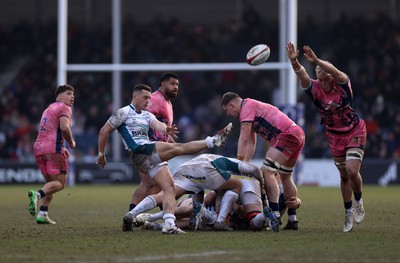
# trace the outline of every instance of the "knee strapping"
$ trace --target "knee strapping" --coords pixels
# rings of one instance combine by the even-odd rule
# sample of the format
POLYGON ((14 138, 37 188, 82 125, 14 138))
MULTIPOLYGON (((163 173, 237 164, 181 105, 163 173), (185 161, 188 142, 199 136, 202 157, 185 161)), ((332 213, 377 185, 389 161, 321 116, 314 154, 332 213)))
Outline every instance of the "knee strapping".
POLYGON ((282 165, 279 170, 281 173, 287 174, 291 174, 293 172, 294 168, 295 167, 287 167, 282 165))
POLYGON ((294 167, 287 167, 280 164, 276 161, 273 160, 269 158, 266 158, 263 163, 264 166, 268 169, 274 172, 278 172, 286 174, 291 174, 293 171, 294 167))
POLYGON ((274 172, 278 171, 280 169, 281 165, 277 162, 269 158, 267 158, 263 161, 263 165, 268 169, 274 172))
POLYGON ((363 157, 363 154, 357 151, 353 150, 346 152, 346 160, 358 160, 362 161, 363 157))

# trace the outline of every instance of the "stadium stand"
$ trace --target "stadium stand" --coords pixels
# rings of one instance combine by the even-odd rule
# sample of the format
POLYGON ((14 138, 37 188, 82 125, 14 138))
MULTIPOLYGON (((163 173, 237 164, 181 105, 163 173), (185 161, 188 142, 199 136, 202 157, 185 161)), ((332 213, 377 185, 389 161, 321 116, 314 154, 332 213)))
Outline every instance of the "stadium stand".
MULTIPOLYGON (((365 157, 400 159, 400 57, 400 29, 387 15, 379 14, 372 18, 343 16, 335 22, 323 26, 309 17, 306 22, 299 25, 298 46, 306 44, 315 48, 321 58, 328 59, 350 75, 355 96, 354 106, 366 121, 368 132, 368 143, 365 157)), ((41 112, 54 98, 54 90, 56 86, 57 24, 53 19, 36 26, 22 21, 10 28, 0 27, 0 38, 7 41, 0 41, 0 69, 3 73, 0 77, 0 160, 17 160, 21 162, 33 161, 32 146, 41 112), (11 78, 8 72, 15 72, 11 78)), ((243 13, 241 21, 231 21, 220 26, 187 25, 176 19, 155 19, 145 26, 129 19, 123 20, 123 63, 134 63, 242 62, 247 49, 254 44, 268 42, 272 50, 278 50, 276 21, 268 21, 255 10, 243 13), (274 37, 266 37, 265 32, 274 37)), ((181 79, 180 95, 174 101, 175 121, 181 131, 180 140, 185 141, 204 137, 227 120, 219 105, 221 94, 227 91, 235 91, 243 96, 273 102, 278 80, 277 72, 224 71, 220 72, 179 72, 181 79)), ((76 97, 73 132, 78 146, 75 152, 78 161, 92 160, 97 153, 97 134, 101 126, 112 112, 111 73, 68 73, 68 82, 76 88, 76 97)), ((111 63, 111 33, 109 25, 100 25, 89 31, 85 30, 85 26, 70 20, 68 63, 111 63)), ((305 120, 306 144, 304 152, 306 158, 330 157, 318 114, 312 107, 306 107, 305 120)), ((129 87, 138 82, 148 83, 155 91, 161 72, 141 73, 130 72, 123 74, 123 104, 130 101, 129 87)), ((230 156, 236 149, 236 140, 231 139, 220 154, 230 156)), ((299 91, 298 101, 310 104, 309 99, 299 91)), ((271 53, 270 61, 277 61, 277 54, 271 53)))

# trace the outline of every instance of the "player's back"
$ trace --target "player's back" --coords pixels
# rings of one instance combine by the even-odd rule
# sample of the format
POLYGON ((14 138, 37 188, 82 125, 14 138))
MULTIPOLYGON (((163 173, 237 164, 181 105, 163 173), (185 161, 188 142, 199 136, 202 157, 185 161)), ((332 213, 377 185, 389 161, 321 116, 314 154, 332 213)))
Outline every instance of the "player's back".
POLYGON ((242 109, 240 113, 240 122, 246 122, 251 121, 253 124, 253 129, 264 138, 268 140, 275 136, 278 132, 284 131, 288 129, 295 124, 287 115, 280 111, 277 107, 270 104, 259 101, 252 99, 245 99, 242 105, 242 109))
POLYGON ((37 138, 34 146, 35 156, 52 153, 58 153, 62 151, 64 141, 60 127, 60 118, 63 116, 67 117, 71 119, 72 114, 71 107, 61 102, 55 102, 50 104, 47 109, 43 113, 41 119, 37 138))

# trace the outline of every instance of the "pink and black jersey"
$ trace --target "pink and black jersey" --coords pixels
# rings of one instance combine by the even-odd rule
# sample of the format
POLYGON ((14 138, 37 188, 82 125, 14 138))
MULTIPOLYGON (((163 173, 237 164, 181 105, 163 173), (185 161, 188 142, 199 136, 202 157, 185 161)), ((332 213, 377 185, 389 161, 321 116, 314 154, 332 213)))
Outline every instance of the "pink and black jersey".
POLYGON ((310 86, 305 91, 313 101, 321 116, 321 125, 325 126, 326 131, 336 134, 344 134, 350 131, 359 124, 360 118, 352 107, 353 95, 350 80, 347 82, 342 84, 334 83, 334 87, 330 93, 325 93, 320 86, 317 80, 312 80, 310 86))
POLYGON ((285 114, 276 107, 270 104, 258 101, 250 98, 247 98, 243 100, 239 117, 240 123, 247 122, 252 122, 252 130, 258 134, 264 139, 269 141, 296 124, 285 114))
POLYGON ((40 123, 38 134, 36 141, 34 145, 34 150, 35 156, 39 156, 45 154, 57 153, 61 153, 64 146, 64 139, 61 132, 60 125, 60 117, 64 116, 69 118, 71 121, 72 117, 72 112, 71 107, 67 105, 62 102, 55 102, 50 104, 47 109, 43 112, 40 123))
MULTIPOLYGON (((166 99, 162 93, 158 90, 153 92, 149 106, 146 110, 154 114, 158 120, 164 123, 168 126, 171 126, 173 123, 173 107, 170 101, 166 99)), ((169 142, 170 138, 167 134, 163 134, 155 130, 150 129, 149 134, 150 139, 154 141, 164 141, 169 142)))

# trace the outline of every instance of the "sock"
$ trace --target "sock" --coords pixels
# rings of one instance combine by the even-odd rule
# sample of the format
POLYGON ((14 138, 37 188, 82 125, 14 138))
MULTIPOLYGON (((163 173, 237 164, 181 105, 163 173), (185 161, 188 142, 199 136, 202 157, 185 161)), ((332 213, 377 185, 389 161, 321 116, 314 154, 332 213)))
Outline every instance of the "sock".
POLYGON ((175 222, 176 218, 173 214, 169 213, 167 213, 163 216, 164 222, 164 224, 166 227, 175 226, 175 222))
POLYGON ((214 148, 214 138, 209 136, 205 139, 205 143, 206 142, 208 148, 214 148))
POLYGON ((161 212, 156 212, 158 213, 151 214, 150 219, 150 221, 155 221, 161 219, 162 219, 165 214, 165 212, 163 211, 159 211, 161 212))
POLYGON ((347 211, 348 210, 352 208, 352 201, 348 201, 350 202, 344 202, 344 207, 347 211))
POLYGON ((358 200, 356 200, 354 201, 356 205, 361 204, 363 204, 363 199, 362 198, 358 200))
POLYGON ((355 201, 360 201, 362 198, 362 192, 358 193, 354 193, 354 197, 355 201))
POLYGON ((346 210, 347 215, 348 214, 353 213, 352 202, 353 201, 348 201, 350 202, 346 202, 345 201, 344 206, 346 210))
POLYGON ((238 193, 235 192, 231 190, 227 190, 224 194, 221 201, 221 206, 219 214, 217 218, 217 222, 223 222, 226 218, 228 215, 228 214, 233 207, 233 205, 236 201, 238 198, 238 193))
POLYGON ((143 199, 140 203, 136 205, 136 207, 132 210, 128 212, 132 217, 136 217, 138 214, 143 213, 152 209, 156 207, 157 205, 156 201, 155 200, 152 196, 147 196, 147 197, 143 199))
POLYGON ((287 213, 288 215, 288 221, 293 221, 291 222, 297 221, 296 213, 296 209, 292 208, 289 208, 287 213))
POLYGON ((44 216, 48 214, 48 206, 40 206, 40 210, 38 214, 42 216, 44 216))
POLYGON ((129 210, 127 211, 129 211, 133 210, 136 206, 136 204, 132 203, 130 203, 129 206, 129 210))
POLYGON ((253 218, 253 222, 254 226, 258 229, 262 229, 264 227, 265 223, 266 222, 267 222, 263 214, 264 213, 260 213, 258 214, 253 218))
POLYGON ((41 189, 37 191, 36 194, 39 200, 40 199, 42 198, 45 197, 45 194, 43 190, 41 189))
POLYGON ((269 206, 273 212, 276 218, 282 217, 281 216, 279 210, 279 204, 275 202, 269 202, 269 206))
POLYGON ((215 211, 211 211, 207 209, 204 209, 204 220, 206 224, 211 224, 215 223, 217 219, 217 215, 215 211))

